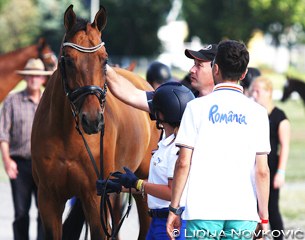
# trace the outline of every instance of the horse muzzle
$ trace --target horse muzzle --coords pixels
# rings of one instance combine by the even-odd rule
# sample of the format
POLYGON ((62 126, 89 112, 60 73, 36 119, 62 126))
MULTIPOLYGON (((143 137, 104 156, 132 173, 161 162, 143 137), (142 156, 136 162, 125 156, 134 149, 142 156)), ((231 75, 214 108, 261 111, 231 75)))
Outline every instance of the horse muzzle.
POLYGON ((101 131, 104 125, 104 117, 102 112, 100 112, 95 115, 97 116, 91 116, 90 114, 86 113, 81 113, 80 116, 81 124, 83 129, 86 134, 95 134, 101 131))

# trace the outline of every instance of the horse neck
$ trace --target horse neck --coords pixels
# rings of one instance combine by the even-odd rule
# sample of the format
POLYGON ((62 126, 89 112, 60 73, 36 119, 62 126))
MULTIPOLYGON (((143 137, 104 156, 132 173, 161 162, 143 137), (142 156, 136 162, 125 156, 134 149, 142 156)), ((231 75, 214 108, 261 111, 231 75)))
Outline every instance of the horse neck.
POLYGON ((38 56, 38 49, 37 45, 34 45, 23 48, 17 50, 0 56, 0 101, 2 101, 9 92, 22 80, 22 76, 19 75, 14 71, 23 69, 28 59, 33 58, 37 58, 38 56))
POLYGON ((75 127, 74 129, 75 124, 71 110, 70 103, 63 90, 62 81, 59 70, 56 70, 53 74, 49 80, 44 92, 41 105, 42 103, 45 109, 49 109, 50 119, 52 119, 51 124, 54 124, 54 127, 62 127, 64 131, 71 131, 76 132, 75 127), (58 126, 58 122, 62 122, 62 125, 58 126))

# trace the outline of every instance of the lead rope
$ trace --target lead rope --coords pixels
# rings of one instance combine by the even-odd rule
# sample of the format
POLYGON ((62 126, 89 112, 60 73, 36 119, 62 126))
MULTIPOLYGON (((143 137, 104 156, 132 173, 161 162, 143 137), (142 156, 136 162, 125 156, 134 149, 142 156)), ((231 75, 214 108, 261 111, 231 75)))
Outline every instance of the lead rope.
MULTIPOLYGON (((125 219, 129 215, 131 208, 131 203, 132 199, 131 188, 129 190, 128 206, 126 212, 122 218, 120 220, 117 227, 115 227, 114 217, 113 212, 113 208, 112 208, 109 196, 106 192, 107 182, 106 184, 104 190, 101 196, 100 209, 100 218, 103 229, 109 239, 110 238, 113 240, 117 239, 118 234, 121 227, 125 219), (111 233, 108 232, 107 215, 107 208, 109 211, 109 213, 111 217, 112 223, 111 233)), ((103 150, 103 144, 104 134, 105 124, 102 125, 100 140, 100 175, 99 180, 103 180, 104 179, 103 150)), ((112 174, 110 174, 107 179, 108 182, 108 180, 112 174)))
MULTIPOLYGON (((129 190, 128 206, 126 212, 119 222, 117 227, 115 227, 114 217, 113 212, 113 208, 112 208, 109 196, 106 192, 106 186, 105 184, 105 188, 101 195, 100 210, 100 218, 102 227, 104 231, 108 238, 110 238, 113 240, 117 239, 117 236, 122 225, 125 219, 129 215, 131 208, 132 204, 131 203, 132 199, 131 188, 129 190), (111 216, 112 224, 111 233, 109 233, 108 229, 107 210, 109 210, 110 218, 111 216)), ((81 136, 85 145, 86 149, 88 153, 98 179, 103 180, 104 179, 103 150, 104 128, 105 130, 104 123, 102 126, 100 138, 100 172, 99 172, 95 161, 92 154, 89 146, 82 132, 79 127, 79 122, 74 117, 76 124, 76 129, 81 136)), ((110 175, 107 179, 108 182, 108 180, 111 175, 110 173, 110 175)), ((87 235, 86 233, 85 239, 87 239, 87 235)))

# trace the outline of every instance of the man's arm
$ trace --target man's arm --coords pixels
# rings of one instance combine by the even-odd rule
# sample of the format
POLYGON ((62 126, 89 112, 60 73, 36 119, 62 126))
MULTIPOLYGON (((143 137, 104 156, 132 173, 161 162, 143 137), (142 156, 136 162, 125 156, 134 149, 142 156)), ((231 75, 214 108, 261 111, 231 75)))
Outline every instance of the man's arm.
POLYGON ((127 79, 120 75, 115 72, 114 69, 107 65, 107 79, 110 90, 113 94, 116 97, 123 102, 129 105, 144 111, 149 112, 150 112, 145 91, 137 88, 129 81, 127 79))
MULTIPOLYGON (((258 201, 258 205, 259 217, 264 220, 268 220, 269 218, 268 209, 269 193, 270 177, 270 173, 268 165, 268 161, 267 154, 256 154, 255 174, 256 188, 258 201)), ((267 231, 268 224, 263 224, 263 229, 267 231)))
POLYGON ((174 176, 172 186, 172 194, 171 205, 172 207, 177 208, 179 205, 182 194, 187 181, 188 176, 190 168, 191 159, 193 151, 192 149, 181 147, 180 149, 179 156, 176 163, 174 172, 174 176))
MULTIPOLYGON (((182 147, 180 149, 179 156, 176 162, 174 173, 174 176, 172 186, 171 206, 175 208, 179 207, 181 197, 186 184, 189 173, 191 161, 193 150, 188 148, 182 147)), ((169 214, 166 227, 167 227, 167 233, 170 238, 171 239, 175 239, 174 238, 173 234, 176 229, 180 229, 181 227, 181 223, 180 216, 175 215, 174 213, 170 211, 169 214)))

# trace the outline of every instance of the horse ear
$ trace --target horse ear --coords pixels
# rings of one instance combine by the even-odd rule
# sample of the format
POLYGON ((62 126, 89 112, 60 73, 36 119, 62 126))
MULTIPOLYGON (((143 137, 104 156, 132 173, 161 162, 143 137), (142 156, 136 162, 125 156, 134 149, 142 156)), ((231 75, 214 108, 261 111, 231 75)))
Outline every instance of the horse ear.
POLYGON ((67 9, 65 12, 64 17, 64 25, 66 29, 67 33, 69 31, 76 22, 76 16, 73 10, 73 5, 71 4, 67 9))
POLYGON ((91 25, 92 27, 97 28, 100 32, 105 28, 107 21, 107 16, 106 9, 102 6, 100 6, 100 10, 97 12, 94 20, 92 24, 91 25))

